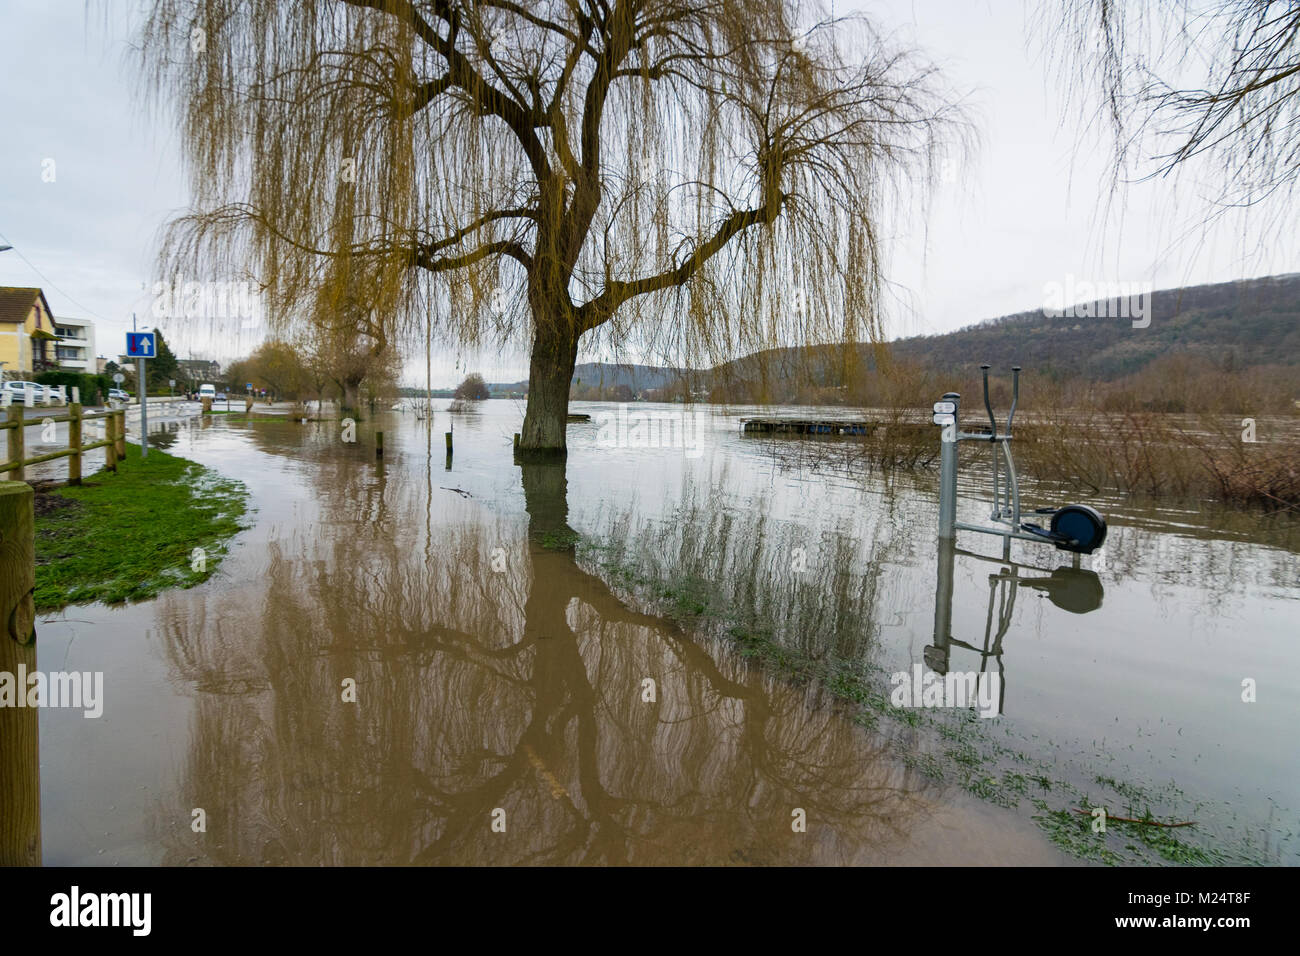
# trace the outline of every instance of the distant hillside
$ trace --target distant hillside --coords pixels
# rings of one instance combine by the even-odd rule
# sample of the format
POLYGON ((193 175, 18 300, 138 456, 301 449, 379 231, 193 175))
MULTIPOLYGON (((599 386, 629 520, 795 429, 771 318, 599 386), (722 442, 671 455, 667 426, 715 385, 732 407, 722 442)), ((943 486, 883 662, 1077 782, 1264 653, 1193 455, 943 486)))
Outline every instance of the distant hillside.
MULTIPOLYGON (((1104 303, 1090 303, 1089 316, 1075 316, 1074 303, 1063 303, 1071 314, 1048 318, 1041 308, 982 321, 951 333, 906 338, 887 344, 890 356, 949 376, 954 370, 968 374, 983 361, 1002 373, 1017 363, 1036 375, 1064 381, 1107 383, 1131 377, 1155 361, 1171 355, 1202 357, 1219 367, 1242 369, 1258 366, 1300 367, 1300 273, 1258 279, 1155 291, 1146 300, 1149 326, 1135 329, 1132 316, 1106 316, 1104 303)), ((576 367, 572 383, 578 391, 612 391, 626 385, 633 395, 664 389, 675 395, 713 391, 718 400, 796 401, 811 389, 836 389, 875 370, 875 350, 868 344, 849 349, 835 346, 767 350, 702 371, 634 364, 583 363, 576 367)), ((526 380, 488 385, 494 397, 526 394, 526 380)))
MULTIPOLYGON (((906 338, 888 344, 891 356, 938 370, 965 368, 987 361, 1000 371, 1017 364, 1054 378, 1109 382, 1135 374, 1157 358, 1176 353, 1205 357, 1224 367, 1244 368, 1259 365, 1300 366, 1300 277, 1300 273, 1260 279, 1156 291, 1149 296, 1149 327, 1135 328, 1131 317, 1074 317, 1047 317, 1038 309, 992 319, 947 334, 906 338)), ((695 385, 726 388, 751 385, 760 393, 771 394, 776 383, 798 383, 820 387, 839 387, 850 375, 875 368, 873 349, 862 344, 852 351, 836 346, 769 350, 722 365, 707 373, 695 373, 695 385)), ((1099 302, 1087 311, 1095 315, 1106 310, 1099 302)))
POLYGON ((1041 309, 994 319, 946 335, 910 338, 893 344, 894 355, 926 361, 931 366, 947 366, 977 360, 1004 367, 1013 364, 1056 369, 1067 375, 1078 375, 1105 382, 1137 372, 1155 358, 1173 351, 1203 355, 1219 363, 1231 352, 1237 368, 1265 364, 1300 365, 1300 273, 1254 280, 1157 291, 1151 295, 1150 326, 1135 329, 1130 318, 1044 317, 1041 309))
POLYGON ((573 381, 599 388, 615 388, 624 384, 636 392, 643 390, 662 388, 679 378, 683 374, 683 369, 629 364, 584 363, 576 366, 573 381))
MULTIPOLYGON (((679 379, 683 375, 684 369, 632 364, 583 363, 576 366, 572 380, 573 384, 604 390, 626 386, 635 394, 648 390, 664 388, 679 379)), ((527 391, 528 383, 527 379, 512 383, 493 383, 488 386, 494 394, 523 393, 527 391)))

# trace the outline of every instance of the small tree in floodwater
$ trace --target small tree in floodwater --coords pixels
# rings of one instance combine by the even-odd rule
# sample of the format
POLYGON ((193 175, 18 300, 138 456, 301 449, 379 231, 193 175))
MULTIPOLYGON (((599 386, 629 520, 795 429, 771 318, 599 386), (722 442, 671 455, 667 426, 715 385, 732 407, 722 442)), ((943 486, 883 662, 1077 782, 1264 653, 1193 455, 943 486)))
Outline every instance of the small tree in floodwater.
POLYGON ((160 254, 167 269, 253 270, 266 287, 274 316, 334 314, 345 289, 365 287, 367 314, 407 337, 428 322, 441 340, 461 347, 530 348, 529 392, 520 448, 562 453, 570 382, 580 346, 705 362, 780 344, 879 339, 882 274, 880 238, 905 173, 932 173, 936 156, 964 126, 929 66, 882 41, 863 19, 823 20, 820 5, 802 0, 500 0, 152 0, 138 39, 150 93, 175 104, 190 168, 194 209, 171 224, 160 254))
POLYGON ((480 401, 490 398, 490 391, 483 378, 479 373, 471 373, 454 389, 453 398, 457 400, 470 401, 480 401))

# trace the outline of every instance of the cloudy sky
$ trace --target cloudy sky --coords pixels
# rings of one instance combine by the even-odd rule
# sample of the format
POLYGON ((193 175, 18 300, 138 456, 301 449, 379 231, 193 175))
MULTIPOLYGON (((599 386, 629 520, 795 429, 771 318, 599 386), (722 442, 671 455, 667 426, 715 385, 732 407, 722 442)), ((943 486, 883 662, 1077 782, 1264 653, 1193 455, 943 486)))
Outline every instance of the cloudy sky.
MULTIPOLYGON (((1107 200, 1110 138, 1085 118, 1047 62, 1032 26, 1039 14, 1038 0, 883 0, 853 4, 840 1, 835 12, 863 9, 899 41, 919 47, 944 70, 949 85, 962 94, 977 123, 979 146, 969 160, 948 166, 930 208, 906 217, 889 240, 890 279, 898 296, 887 326, 891 336, 948 331, 984 318, 1041 306, 1047 284, 1077 279, 1151 282, 1158 288, 1297 271, 1296 238, 1271 236, 1261 251, 1257 224, 1248 219, 1220 219, 1209 232, 1195 229, 1205 213, 1196 189, 1162 180, 1133 184, 1101 215, 1107 200)), ((134 310, 143 328, 152 325, 155 239, 161 223, 188 204, 173 130, 149 121, 134 98, 125 20, 132 0, 100 0, 88 10, 82 0, 5 0, 0 8, 0 53, 6 66, 0 97, 6 132, 0 147, 0 240, 16 248, 0 254, 0 285, 41 286, 56 314, 95 319, 100 354, 121 353, 134 310)), ((525 378, 528 370, 522 355, 436 355, 435 384, 453 384, 466 369, 480 369, 491 382, 525 378)), ((217 343, 172 330, 179 355, 225 359, 256 346, 258 329, 235 326, 217 343)), ((423 380, 423 356, 410 364, 412 383, 423 380)))

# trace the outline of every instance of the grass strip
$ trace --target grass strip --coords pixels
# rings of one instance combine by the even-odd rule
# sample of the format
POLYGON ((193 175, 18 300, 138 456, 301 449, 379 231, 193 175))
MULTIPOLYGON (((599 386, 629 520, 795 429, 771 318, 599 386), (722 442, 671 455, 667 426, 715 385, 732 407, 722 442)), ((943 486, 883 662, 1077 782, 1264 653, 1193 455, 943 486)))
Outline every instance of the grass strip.
POLYGON ((85 479, 82 485, 38 491, 36 502, 36 610, 52 611, 74 603, 142 601, 170 588, 188 588, 207 580, 215 571, 230 539, 244 527, 248 493, 244 485, 194 462, 154 449, 143 459, 138 446, 128 444, 126 459, 115 473, 103 470, 85 479))

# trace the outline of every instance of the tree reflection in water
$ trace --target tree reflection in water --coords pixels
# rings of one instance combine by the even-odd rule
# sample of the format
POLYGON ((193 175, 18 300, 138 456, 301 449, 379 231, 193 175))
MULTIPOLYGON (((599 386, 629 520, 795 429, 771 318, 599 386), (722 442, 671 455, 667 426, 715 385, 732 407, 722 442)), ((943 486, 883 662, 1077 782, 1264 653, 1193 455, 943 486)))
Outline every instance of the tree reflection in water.
POLYGON ((157 805, 155 827, 169 862, 331 864, 877 862, 893 854, 931 807, 927 782, 886 757, 883 746, 830 705, 749 665, 728 645, 694 641, 671 622, 633 610, 577 561, 568 515, 566 468, 562 463, 520 465, 526 518, 503 515, 437 487, 340 468, 321 476, 320 519, 273 538, 262 578, 232 589, 164 598, 159 615, 172 676, 193 686, 196 697, 189 751, 177 792, 157 805), (206 810, 209 832, 197 840, 184 824, 194 806, 206 810), (793 809, 807 812, 808 833, 791 831, 793 809), (340 699, 346 678, 356 679, 357 703, 340 699), (506 833, 492 832, 492 813, 505 811, 506 833), (642 700, 647 677, 656 684, 656 701, 642 700))

